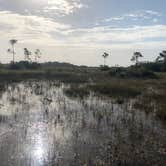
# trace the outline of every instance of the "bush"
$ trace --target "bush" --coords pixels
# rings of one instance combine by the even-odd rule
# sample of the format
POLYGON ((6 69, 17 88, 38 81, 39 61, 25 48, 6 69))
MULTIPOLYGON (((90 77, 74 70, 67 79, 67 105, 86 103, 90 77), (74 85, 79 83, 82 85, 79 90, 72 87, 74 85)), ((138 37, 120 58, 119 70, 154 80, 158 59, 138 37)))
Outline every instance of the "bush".
POLYGON ((19 61, 21 62, 11 63, 8 67, 9 69, 14 70, 20 70, 31 69, 29 70, 34 69, 39 69, 41 67, 40 64, 39 64, 35 62, 29 63, 31 62, 25 61, 19 61))
POLYGON ((100 68, 101 71, 108 71, 110 69, 109 66, 104 65, 106 66, 101 65, 100 68))
POLYGON ((88 88, 89 89, 100 94, 105 95, 112 97, 134 97, 141 94, 141 89, 140 89, 137 87, 132 86, 127 84, 128 85, 122 84, 118 84, 106 83, 108 84, 103 84, 89 85, 88 88))
POLYGON ((165 121, 166 119, 166 105, 165 105, 159 109, 156 113, 157 117, 161 118, 160 119, 165 121))
POLYGON ((70 97, 81 97, 79 98, 87 97, 90 93, 90 91, 84 87, 72 86, 69 88, 64 90, 65 94, 70 97))
POLYGON ((121 67, 112 67, 109 72, 109 75, 112 76, 121 77, 125 77, 126 75, 127 70, 125 68, 121 67))
POLYGON ((124 68, 121 67, 117 68, 111 68, 111 70, 109 72, 110 76, 114 76, 122 78, 131 78, 129 77, 134 78, 157 78, 154 72, 151 71, 141 67, 133 66, 134 67, 124 68))
POLYGON ((156 78, 156 77, 155 73, 151 71, 144 68, 130 68, 128 72, 129 77, 144 78, 156 78))
POLYGON ((165 72, 166 70, 166 63, 158 63, 153 62, 149 63, 141 64, 141 67, 146 68, 144 69, 149 70, 155 72, 165 72))

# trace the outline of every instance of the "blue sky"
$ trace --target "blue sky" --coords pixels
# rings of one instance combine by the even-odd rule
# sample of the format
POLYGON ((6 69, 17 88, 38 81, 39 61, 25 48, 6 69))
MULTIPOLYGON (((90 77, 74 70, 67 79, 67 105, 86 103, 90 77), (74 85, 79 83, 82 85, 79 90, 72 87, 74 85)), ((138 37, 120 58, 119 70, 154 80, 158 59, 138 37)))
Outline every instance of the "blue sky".
POLYGON ((16 46, 17 55, 16 59, 20 61, 23 57, 23 48, 26 47, 32 51, 39 47, 43 53, 43 55, 40 61, 55 61, 68 62, 80 65, 99 66, 102 62, 101 54, 105 51, 111 54, 111 55, 108 59, 107 63, 112 66, 117 64, 125 66, 131 64, 130 59, 134 51, 141 51, 144 55, 143 60, 154 60, 155 58, 161 50, 166 49, 166 13, 165 8, 166 4, 166 0, 85 0, 8 0, 0 0, 0 43, 2 46, 0 50, 1 57, 0 62, 9 62, 12 57, 5 52, 9 46, 8 41, 12 38, 18 39, 18 43, 16 46))

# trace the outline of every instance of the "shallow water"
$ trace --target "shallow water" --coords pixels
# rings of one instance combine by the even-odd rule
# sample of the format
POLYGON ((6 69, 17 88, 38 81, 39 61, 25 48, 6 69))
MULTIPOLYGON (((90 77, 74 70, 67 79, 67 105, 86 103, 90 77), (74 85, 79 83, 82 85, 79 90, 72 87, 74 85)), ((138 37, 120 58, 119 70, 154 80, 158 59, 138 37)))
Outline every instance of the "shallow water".
POLYGON ((65 85, 50 81, 29 81, 18 83, 6 84, 0 95, 0 166, 28 166, 77 165, 151 165, 157 165, 164 166, 166 162, 166 126, 162 125, 159 120, 155 119, 154 114, 146 114, 142 111, 133 109, 133 100, 126 100, 124 104, 118 105, 112 99, 97 96, 93 94, 83 99, 77 98, 71 98, 66 96, 63 91, 65 85))

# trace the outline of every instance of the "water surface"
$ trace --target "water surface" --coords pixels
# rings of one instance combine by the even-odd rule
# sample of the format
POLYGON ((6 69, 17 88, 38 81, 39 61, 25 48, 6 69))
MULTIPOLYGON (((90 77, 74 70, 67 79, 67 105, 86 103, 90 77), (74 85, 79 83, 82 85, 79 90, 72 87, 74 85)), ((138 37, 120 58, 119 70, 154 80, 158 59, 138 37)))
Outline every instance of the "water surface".
POLYGON ((6 84, 0 93, 0 166, 33 166, 76 165, 114 165, 157 165, 164 166, 166 162, 166 127, 160 121, 156 119, 153 113, 147 115, 142 111, 133 109, 133 100, 127 100, 122 104, 118 104, 111 99, 92 94, 85 98, 71 98, 66 96, 63 90, 67 86, 53 81, 29 81, 25 82, 6 84))

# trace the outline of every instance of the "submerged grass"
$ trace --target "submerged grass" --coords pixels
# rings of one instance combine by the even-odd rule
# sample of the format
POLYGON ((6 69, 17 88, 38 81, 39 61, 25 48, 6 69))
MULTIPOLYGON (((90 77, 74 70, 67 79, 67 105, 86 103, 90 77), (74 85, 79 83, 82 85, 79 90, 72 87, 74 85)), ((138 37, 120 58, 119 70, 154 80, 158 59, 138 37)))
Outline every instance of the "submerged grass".
POLYGON ((166 83, 165 79, 160 79, 160 81, 156 80, 141 80, 121 79, 112 79, 108 81, 99 80, 99 82, 97 83, 89 83, 82 85, 77 84, 73 85, 66 89, 64 91, 67 96, 74 97, 82 97, 80 98, 87 97, 92 92, 97 93, 95 94, 104 96, 108 97, 111 97, 115 102, 119 104, 123 104, 125 100, 130 98, 135 99, 135 103, 133 103, 133 108, 144 111, 147 113, 151 113, 155 111, 156 117, 162 120, 162 121, 166 121, 166 83))
MULTIPOLYGON (((157 79, 146 78, 120 78, 114 77, 110 75, 109 71, 101 71, 96 68, 95 69, 83 68, 75 68, 71 70, 65 69, 58 69, 52 70, 54 69, 40 70, 6 70, 0 69, 0 80, 5 86, 4 81, 8 82, 19 81, 30 79, 45 80, 58 80, 65 83, 72 83, 72 87, 71 85, 70 88, 64 89, 65 95, 72 97, 82 97, 80 98, 87 97, 92 92, 97 94, 115 98, 115 101, 119 104, 123 104, 125 98, 134 98, 138 96, 142 96, 134 106, 138 109, 143 110, 148 113, 153 111, 154 107, 151 103, 155 103, 157 108, 156 116, 163 120, 166 120, 166 73, 157 73, 157 79), (82 86, 79 85, 83 83, 87 83, 82 86)), ((2 91, 4 86, 0 86, 0 90, 2 91)))

